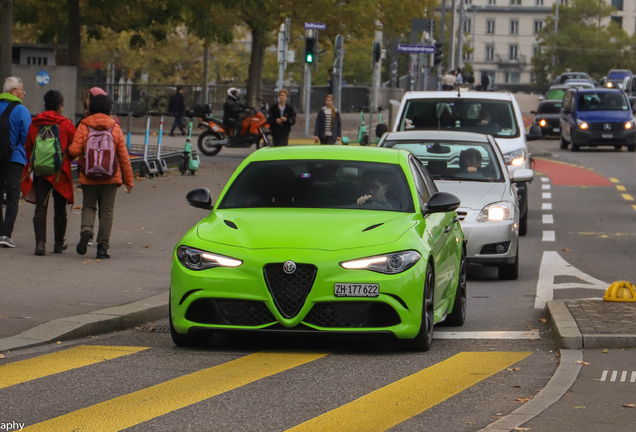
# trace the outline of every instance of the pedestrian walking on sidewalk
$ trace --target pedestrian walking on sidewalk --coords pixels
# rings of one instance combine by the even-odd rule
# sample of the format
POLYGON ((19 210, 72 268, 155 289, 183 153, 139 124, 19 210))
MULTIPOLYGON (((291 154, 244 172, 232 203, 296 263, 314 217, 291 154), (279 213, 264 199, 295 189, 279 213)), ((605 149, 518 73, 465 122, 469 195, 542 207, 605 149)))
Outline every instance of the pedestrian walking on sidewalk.
POLYGON ((64 108, 64 99, 62 94, 55 90, 49 90, 44 97, 44 103, 45 111, 37 115, 30 126, 25 146, 28 162, 24 168, 21 188, 26 201, 35 204, 35 210, 33 220, 36 246, 35 255, 41 256, 45 255, 48 202, 52 191, 54 203, 54 253, 61 253, 69 247, 65 237, 67 225, 66 203, 74 204, 73 181, 71 171, 71 159, 67 154, 68 147, 73 141, 76 129, 72 122, 62 115, 64 108))
POLYGON ((184 119, 185 111, 185 100, 183 94, 183 90, 182 86, 178 86, 175 94, 170 97, 168 110, 170 115, 174 116, 174 121, 169 135, 174 137, 174 132, 175 128, 179 128, 182 134, 182 137, 186 135, 184 127, 185 125, 184 119))
POLYGON ((278 103, 270 107, 269 110, 270 115, 268 121, 272 134, 273 146, 287 146, 291 127, 296 123, 296 114, 292 106, 286 103, 289 95, 288 91, 284 89, 281 89, 278 94, 278 103))
POLYGON ((92 98, 89 108, 90 115, 82 120, 77 130, 72 144, 69 149, 69 153, 72 158, 79 157, 81 166, 79 182, 82 186, 83 198, 81 225, 81 238, 76 248, 77 254, 84 255, 87 251, 87 245, 94 232, 95 217, 98 210, 99 224, 99 230, 97 234, 97 259, 111 258, 108 253, 110 236, 113 222, 115 201, 118 188, 124 183, 129 194, 133 187, 133 174, 125 142, 120 128, 110 115, 112 101, 106 96, 100 95, 92 98), (93 153, 97 153, 98 146, 103 156, 99 159, 94 158, 93 153))
POLYGON ((314 136, 314 140, 316 144, 335 144, 341 140, 341 123, 340 114, 333 104, 333 95, 329 94, 325 100, 326 106, 319 111, 316 118, 314 136))
POLYGON ((31 116, 27 108, 22 105, 25 93, 21 79, 16 77, 8 77, 4 82, 3 91, 0 95, 0 246, 14 248, 15 244, 11 238, 18 212, 20 193, 20 182, 23 169, 27 162, 26 154, 24 146, 31 121, 31 116), (3 212, 3 198, 6 192, 6 208, 3 212))

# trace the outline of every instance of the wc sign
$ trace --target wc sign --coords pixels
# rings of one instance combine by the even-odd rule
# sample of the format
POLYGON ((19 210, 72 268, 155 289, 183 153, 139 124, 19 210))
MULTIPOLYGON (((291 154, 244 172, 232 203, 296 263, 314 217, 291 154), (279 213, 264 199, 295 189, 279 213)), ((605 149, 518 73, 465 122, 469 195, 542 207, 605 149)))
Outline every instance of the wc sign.
POLYGON ((39 85, 43 86, 49 84, 50 80, 50 75, 45 71, 39 71, 36 76, 36 80, 39 85))

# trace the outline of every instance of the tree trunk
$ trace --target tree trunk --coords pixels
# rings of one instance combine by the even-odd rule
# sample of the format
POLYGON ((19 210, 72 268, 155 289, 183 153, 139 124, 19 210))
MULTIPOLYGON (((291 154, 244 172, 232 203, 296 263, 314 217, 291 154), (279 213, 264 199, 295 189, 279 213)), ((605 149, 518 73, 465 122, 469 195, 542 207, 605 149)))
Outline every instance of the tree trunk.
POLYGON ((76 67, 76 71, 77 75, 76 80, 76 92, 75 96, 76 106, 76 113, 83 113, 84 111, 82 93, 82 86, 81 71, 82 67, 81 54, 81 32, 80 9, 80 0, 68 0, 69 22, 69 37, 68 48, 71 65, 76 67))
POLYGON ((264 65, 265 53, 265 39, 266 35, 260 30, 251 28, 252 42, 252 46, 247 85, 246 100, 247 105, 258 108, 261 104, 257 103, 262 99, 262 89, 263 91, 262 77, 264 65))
POLYGON ((2 0, 1 19, 0 24, 1 30, 0 74, 0 85, 4 84, 4 79, 12 75, 12 42, 13 20, 13 0, 2 0))

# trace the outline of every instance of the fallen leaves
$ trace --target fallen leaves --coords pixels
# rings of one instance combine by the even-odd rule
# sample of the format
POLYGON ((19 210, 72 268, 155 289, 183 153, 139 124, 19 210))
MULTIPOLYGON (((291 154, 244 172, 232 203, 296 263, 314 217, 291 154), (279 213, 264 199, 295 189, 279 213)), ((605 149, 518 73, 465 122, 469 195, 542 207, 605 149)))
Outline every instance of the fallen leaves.
POLYGON ((587 362, 586 362, 578 360, 574 362, 577 364, 588 365, 591 363, 587 362))
POLYGON ((545 323, 547 322, 547 319, 543 318, 539 320, 540 322, 545 323))
POLYGON ((512 371, 518 371, 521 369, 519 368, 508 368, 505 370, 512 371))
POLYGON ((532 399, 528 398, 516 398, 512 400, 512 402, 521 403, 529 402, 532 399))
POLYGON ((4 357, 1 353, 0 355, 0 359, 3 359, 4 357))
POLYGON ((533 428, 525 428, 515 427, 513 430, 513 432, 516 431, 528 431, 532 429, 533 428))
POLYGON ((608 353, 609 352, 608 349, 603 349, 602 353, 603 352, 604 353, 608 353))
POLYGON ((89 335, 86 337, 94 339, 99 339, 99 336, 95 336, 89 335))
POLYGON ((55 343, 59 345, 63 343, 61 341, 58 341, 55 343))
POLYGON ((561 249, 563 250, 561 251, 570 252, 572 251, 569 249, 564 248, 565 249, 561 249))
POLYGON ((623 404, 622 406, 626 408, 635 408, 636 406, 635 404, 623 404))
POLYGON ((584 406, 575 406, 572 408, 577 409, 585 409, 588 407, 584 406))

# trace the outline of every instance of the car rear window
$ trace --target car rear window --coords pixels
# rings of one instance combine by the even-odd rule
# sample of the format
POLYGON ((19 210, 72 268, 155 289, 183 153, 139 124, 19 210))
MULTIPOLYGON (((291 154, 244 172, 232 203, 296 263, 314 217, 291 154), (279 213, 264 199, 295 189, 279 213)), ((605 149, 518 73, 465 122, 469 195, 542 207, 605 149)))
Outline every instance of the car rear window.
POLYGON ((610 72, 609 76, 608 74, 608 79, 613 79, 611 80, 618 79, 622 79, 628 76, 630 76, 630 72, 628 71, 613 71, 615 72, 610 72))
POLYGON ((551 100, 563 100, 566 90, 564 89, 550 89, 546 95, 546 99, 551 100))
POLYGON ((398 164, 337 160, 281 160, 252 162, 244 168, 233 182, 219 205, 218 209, 256 208, 331 208, 377 210, 404 212, 414 212, 411 191, 402 168, 398 164), (357 204, 358 199, 368 195, 383 202, 357 204))
POLYGON ((625 111, 630 109, 628 101, 622 92, 586 92, 584 93, 579 93, 578 100, 578 111, 625 111))
POLYGON ((450 98, 433 98, 429 99, 414 99, 407 102, 404 115, 400 122, 400 130, 449 130, 489 134, 497 138, 514 138, 520 136, 520 130, 517 124, 512 103, 508 101, 503 101, 484 99, 450 98))
POLYGON ((568 79, 586 79, 590 77, 586 74, 563 74, 560 80, 561 83, 565 83, 568 79))
POLYGON ((559 114, 562 107, 562 102, 553 102, 549 103, 541 103, 538 108, 537 110, 537 114, 559 114))

